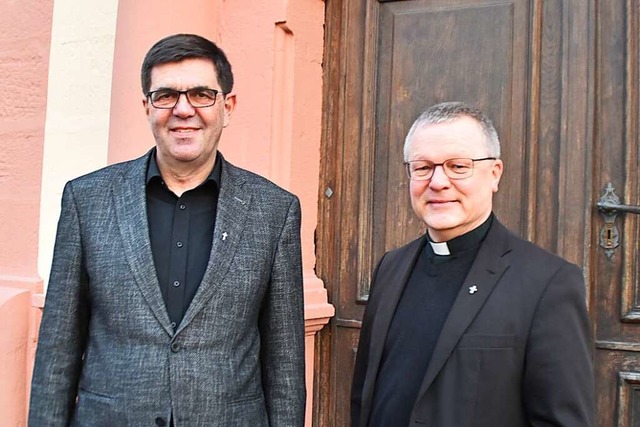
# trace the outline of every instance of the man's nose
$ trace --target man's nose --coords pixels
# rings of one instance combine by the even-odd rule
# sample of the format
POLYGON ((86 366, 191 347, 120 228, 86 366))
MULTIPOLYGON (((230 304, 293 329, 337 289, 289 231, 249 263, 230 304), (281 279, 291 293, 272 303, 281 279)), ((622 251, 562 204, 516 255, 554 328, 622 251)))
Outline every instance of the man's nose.
POLYGON ((187 97, 186 93, 180 93, 177 102, 173 110, 173 114, 181 117, 190 116, 195 114, 195 109, 191 104, 187 97))
POLYGON ((431 177, 429 185, 433 188, 440 188, 445 187, 450 184, 450 179, 446 174, 443 165, 435 165, 432 177, 431 177))

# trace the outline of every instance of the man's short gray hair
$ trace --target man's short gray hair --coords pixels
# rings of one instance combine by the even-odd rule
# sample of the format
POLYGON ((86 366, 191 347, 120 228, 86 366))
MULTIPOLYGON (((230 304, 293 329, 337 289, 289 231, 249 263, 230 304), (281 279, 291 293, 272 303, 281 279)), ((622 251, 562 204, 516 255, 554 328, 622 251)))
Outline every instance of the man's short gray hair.
POLYGON ((427 109, 415 120, 408 133, 405 139, 403 152, 405 161, 409 160, 408 158, 410 142, 415 132, 419 129, 431 124, 437 124, 445 122, 449 122, 461 117, 469 117, 475 120, 481 127, 486 137, 486 144, 489 156, 499 158, 500 156, 500 144, 497 132, 491 120, 480 110, 461 102, 444 102, 432 106, 427 109))

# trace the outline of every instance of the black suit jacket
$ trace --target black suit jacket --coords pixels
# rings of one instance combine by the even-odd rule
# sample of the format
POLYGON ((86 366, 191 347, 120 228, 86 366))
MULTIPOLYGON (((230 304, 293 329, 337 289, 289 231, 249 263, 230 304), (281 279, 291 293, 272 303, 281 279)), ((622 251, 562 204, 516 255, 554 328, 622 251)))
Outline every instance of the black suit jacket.
MULTIPOLYGON (((583 276, 579 268, 512 234, 495 219, 461 288, 442 330, 412 411, 410 425, 425 425, 441 427, 593 426, 594 405, 590 329, 586 308, 583 276), (478 292, 471 293, 469 288, 475 285, 478 292)), ((422 237, 402 247, 389 252, 382 258, 375 271, 368 305, 364 316, 352 387, 352 426, 367 427, 382 354, 389 327, 399 300, 426 238, 422 237)))

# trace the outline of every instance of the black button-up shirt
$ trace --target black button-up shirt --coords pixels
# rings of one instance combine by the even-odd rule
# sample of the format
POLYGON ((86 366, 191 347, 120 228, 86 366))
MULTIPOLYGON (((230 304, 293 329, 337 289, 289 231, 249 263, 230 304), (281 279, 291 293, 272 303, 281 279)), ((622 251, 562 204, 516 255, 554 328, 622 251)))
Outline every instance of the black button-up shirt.
POLYGON ((146 181, 147 209, 151 247, 156 271, 162 294, 174 329, 179 325, 201 282, 209 260, 215 223, 221 175, 221 165, 220 156, 217 157, 212 171, 205 181, 195 188, 185 192, 179 198, 167 187, 159 171, 154 150, 148 165, 146 181))

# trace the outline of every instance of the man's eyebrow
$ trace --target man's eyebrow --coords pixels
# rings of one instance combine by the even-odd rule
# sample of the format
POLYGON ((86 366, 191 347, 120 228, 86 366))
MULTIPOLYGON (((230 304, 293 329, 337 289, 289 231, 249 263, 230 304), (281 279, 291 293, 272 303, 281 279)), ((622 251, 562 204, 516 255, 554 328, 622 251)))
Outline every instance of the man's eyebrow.
MULTIPOLYGON (((198 85, 200 86, 196 86, 185 89, 186 91, 193 90, 205 90, 203 89, 210 90, 214 90, 221 91, 218 89, 214 89, 209 87, 205 85, 198 85)), ((181 91, 173 87, 171 87, 162 86, 151 90, 149 91, 151 92, 160 90, 164 90, 181 91)))
POLYGON ((219 89, 215 89, 208 87, 210 86, 203 85, 199 85, 201 86, 197 86, 187 89, 188 90, 202 90, 206 89, 207 90, 217 90, 219 89))

